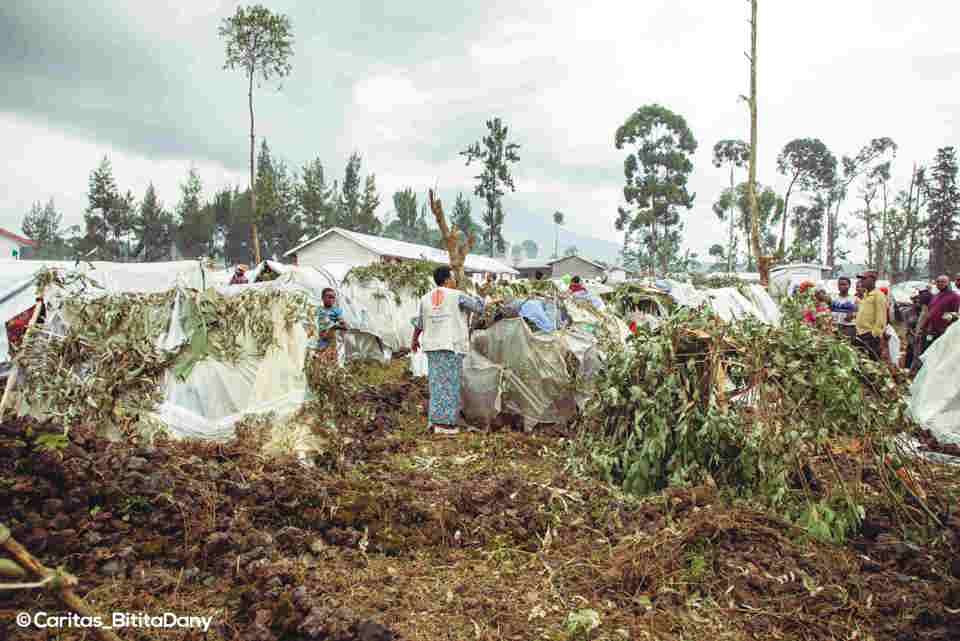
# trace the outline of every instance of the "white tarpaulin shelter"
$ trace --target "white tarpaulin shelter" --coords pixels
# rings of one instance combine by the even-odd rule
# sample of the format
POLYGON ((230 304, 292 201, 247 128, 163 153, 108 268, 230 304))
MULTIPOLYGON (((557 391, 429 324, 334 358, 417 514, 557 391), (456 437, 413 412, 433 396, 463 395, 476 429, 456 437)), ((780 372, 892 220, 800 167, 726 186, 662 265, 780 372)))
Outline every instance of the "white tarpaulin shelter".
MULTIPOLYGON (((265 294, 273 333, 272 346, 259 350, 246 326, 237 327, 233 333, 237 337, 241 353, 240 362, 222 363, 211 355, 198 360, 180 377, 172 368, 165 372, 160 383, 162 403, 148 416, 175 436, 216 439, 232 436, 234 424, 244 415, 274 412, 281 417, 295 411, 309 395, 304 368, 308 345, 308 327, 316 323, 312 311, 307 323, 287 323, 284 317, 285 305, 294 296, 303 296, 309 310, 320 306, 323 288, 338 288, 337 279, 326 270, 271 264, 271 269, 279 275, 272 281, 242 285, 214 284, 205 290, 226 298, 265 294)), ((67 290, 52 286, 44 295, 49 313, 40 334, 43 340, 54 341, 65 336, 74 321, 63 301, 121 293, 158 293, 174 291, 169 308, 159 312, 168 320, 156 342, 157 348, 173 353, 192 348, 190 302, 206 294, 201 289, 205 282, 222 283, 222 278, 208 279, 197 263, 146 264, 124 264, 106 267, 96 264, 82 273, 94 282, 70 283, 67 290), (102 282, 109 287, 97 287, 102 282)), ((339 302, 350 331, 341 333, 338 342, 339 359, 370 358, 381 361, 390 358, 356 306, 345 296, 339 302)), ((41 399, 24 398, 19 409, 42 417, 47 412, 41 399)), ((47 264, 65 275, 76 269, 70 264, 47 264)), ((32 304, 36 289, 32 284, 24 290, 27 304, 32 304)), ((38 271, 35 267, 29 276, 32 280, 38 271)), ((264 269, 262 265, 253 272, 254 276, 264 269)))
MULTIPOLYGON (((0 264, 0 319, 4 322, 34 305, 37 292, 35 280, 37 275, 45 270, 54 269, 62 273, 82 273, 99 285, 103 293, 155 293, 165 291, 177 286, 203 289, 206 277, 211 273, 203 270, 199 261, 185 261, 154 263, 132 263, 56 261, 24 261, 2 260, 0 264)), ((9 360, 6 331, 0 337, 0 364, 9 360)))
POLYGON ((921 357, 923 365, 910 387, 910 411, 916 421, 929 430, 942 442, 960 444, 960 371, 960 322, 954 322, 942 336, 929 346, 921 357))

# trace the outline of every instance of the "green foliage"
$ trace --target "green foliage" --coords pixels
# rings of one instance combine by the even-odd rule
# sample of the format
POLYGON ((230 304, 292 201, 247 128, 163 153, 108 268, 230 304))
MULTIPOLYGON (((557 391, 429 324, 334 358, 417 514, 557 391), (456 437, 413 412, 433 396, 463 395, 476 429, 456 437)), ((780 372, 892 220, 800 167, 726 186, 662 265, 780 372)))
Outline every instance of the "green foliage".
POLYGON ((509 164, 519 161, 518 152, 520 145, 507 141, 508 129, 498 117, 486 122, 488 134, 459 154, 466 159, 467 165, 479 160, 483 171, 475 177, 477 183, 473 194, 485 199, 487 207, 483 217, 485 241, 491 257, 497 251, 504 252, 506 247, 502 234, 504 219, 502 205, 502 196, 506 193, 503 189, 507 187, 512 191, 516 191, 509 164))
POLYGON ((121 195, 112 173, 112 166, 106 155, 97 168, 92 172, 89 180, 88 205, 84 215, 86 232, 80 249, 85 252, 96 250, 95 258, 101 260, 114 260, 132 257, 131 239, 136 226, 136 213, 132 194, 121 195))
POLYGON ((33 204, 29 212, 25 215, 22 226, 25 236, 36 242, 41 250, 45 248, 52 248, 62 241, 60 230, 62 216, 56 209, 53 198, 50 198, 45 206, 41 206, 39 201, 33 204))
POLYGON ((265 81, 275 77, 283 77, 289 74, 292 68, 289 60, 292 55, 292 32, 289 18, 285 15, 273 13, 261 5, 255 5, 250 7, 237 7, 234 15, 223 20, 218 31, 220 37, 226 40, 226 59, 224 68, 232 70, 241 69, 251 80, 256 75, 265 81))
POLYGON ((525 255, 527 259, 537 259, 539 252, 539 247, 535 241, 528 239, 523 241, 522 245, 525 255))
POLYGON ((591 638, 592 632, 600 626, 601 620, 599 613, 591 609, 582 609, 570 613, 565 620, 565 629, 568 641, 584 641, 591 638))
POLYGON ((960 189, 957 184, 958 168, 955 148, 951 147, 939 148, 929 171, 930 175, 926 188, 929 214, 928 225, 931 252, 929 272, 931 277, 947 272, 947 256, 956 231, 960 224, 958 213, 960 209, 960 189))
POLYGON ((794 484, 807 462, 820 458, 831 460, 833 447, 842 439, 854 439, 863 444, 863 463, 883 468, 895 446, 891 437, 911 427, 901 385, 886 369, 863 357, 846 342, 826 333, 813 331, 788 316, 780 329, 745 320, 730 326, 701 311, 679 309, 655 330, 641 327, 638 336, 629 339, 627 349, 610 353, 597 387, 600 391, 589 407, 581 442, 598 472, 632 492, 646 494, 671 486, 712 482, 734 494, 761 502, 798 523, 816 524, 818 536, 828 530, 833 539, 841 538, 860 519, 866 492, 859 480, 841 483, 827 495, 817 497, 794 484), (824 511, 827 504, 837 515, 824 511))
POLYGON ((451 222, 460 230, 464 233, 464 238, 468 238, 471 234, 476 238, 480 238, 482 231, 480 227, 472 218, 471 205, 470 201, 465 198, 462 193, 458 193, 451 215, 451 222))
POLYGON ((697 148, 697 143, 684 118, 664 107, 654 104, 642 107, 632 114, 616 132, 615 145, 618 150, 628 146, 632 149, 624 162, 625 185, 623 191, 627 207, 619 207, 615 225, 618 230, 630 232, 630 238, 638 245, 634 249, 624 246, 625 259, 632 265, 670 271, 670 261, 680 252, 680 235, 681 229, 678 208, 692 209, 695 194, 688 192, 687 183, 693 168, 692 158, 697 148), (643 232, 638 242, 632 235, 643 232), (625 256, 632 252, 636 256, 632 259, 625 256))
POLYGON ((435 286, 433 280, 433 273, 438 265, 425 261, 404 261, 400 263, 377 263, 366 266, 354 267, 344 276, 344 283, 355 282, 361 284, 366 284, 376 280, 383 282, 394 293, 395 301, 398 306, 401 302, 401 293, 411 293, 417 297, 423 296, 435 286))
POLYGON ((70 443, 67 434, 62 433, 45 433, 38 436, 35 440, 35 449, 39 452, 52 452, 62 456, 63 451, 68 447, 70 443))
POLYGON ((224 297, 211 289, 200 293, 172 290, 155 294, 79 295, 80 290, 95 290, 97 285, 81 274, 63 278, 51 269, 39 275, 40 286, 57 285, 74 294, 64 298, 64 316, 69 325, 65 337, 36 333, 25 338, 18 360, 24 364, 25 387, 31 390, 31 402, 67 426, 83 422, 96 424, 123 423, 156 408, 160 400, 160 379, 171 367, 184 376, 194 364, 207 357, 235 364, 248 357, 261 357, 274 342, 273 305, 282 305, 281 317, 288 326, 295 322, 309 323, 312 309, 303 295, 278 294, 252 288, 235 297, 224 297), (182 296, 182 322, 188 337, 188 343, 172 353, 158 348, 159 339, 167 332, 175 296, 182 296), (253 354, 243 348, 246 344, 254 345, 253 354))
POLYGON ((324 169, 321 161, 317 158, 302 167, 300 182, 296 182, 295 193, 298 208, 303 218, 304 233, 311 237, 318 235, 327 229, 336 226, 336 207, 333 195, 333 188, 326 183, 324 169))
MULTIPOLYGON (((783 206, 783 201, 772 188, 758 185, 756 189, 756 195, 759 212, 759 222, 761 241, 761 245, 764 255, 771 254, 777 249, 777 237, 774 233, 774 223, 781 218, 783 206)), ((735 225, 748 239, 751 232, 751 218, 748 194, 748 183, 739 183, 734 192, 726 188, 712 207, 715 214, 721 221, 726 221, 731 209, 735 207, 735 225)), ((748 269, 755 269, 755 257, 751 254, 748 259, 748 269)))
POLYGON ((195 168, 191 166, 185 182, 180 185, 181 197, 176 209, 178 230, 177 235, 181 250, 186 256, 195 258, 208 256, 212 255, 215 228, 216 224, 214 213, 211 209, 203 207, 202 198, 203 185, 195 168))
MULTIPOLYGON (((815 192, 830 188, 836 178, 837 160, 821 140, 806 138, 793 140, 786 144, 777 159, 777 171, 789 179, 788 187, 784 196, 783 211, 789 213, 789 198, 795 186, 804 192, 815 192)), ((785 242, 788 215, 784 215, 782 222, 779 251, 782 255, 786 251, 785 242)))
POLYGON ((140 215, 137 224, 137 231, 139 238, 139 244, 136 253, 144 261, 149 262, 167 260, 170 256, 170 250, 174 235, 174 225, 173 216, 163 208, 157 197, 152 182, 148 187, 140 207, 140 215))

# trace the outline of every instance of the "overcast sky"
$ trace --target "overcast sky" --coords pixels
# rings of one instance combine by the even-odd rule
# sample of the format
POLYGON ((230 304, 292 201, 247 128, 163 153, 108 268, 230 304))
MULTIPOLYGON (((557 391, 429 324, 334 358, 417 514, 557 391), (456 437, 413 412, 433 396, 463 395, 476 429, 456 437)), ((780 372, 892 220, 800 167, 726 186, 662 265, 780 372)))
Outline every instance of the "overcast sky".
MULTIPOLYGON (((737 96, 749 90, 747 0, 582 0, 456 2, 452 0, 318 2, 314 0, 265 1, 270 8, 290 15, 295 34, 293 71, 280 88, 263 86, 255 95, 258 137, 265 136, 275 153, 296 167, 319 155, 329 173, 339 177, 352 150, 363 154, 364 171, 375 171, 386 214, 393 190, 410 184, 421 193, 436 182, 449 201, 457 190, 470 190, 474 171, 456 153, 483 134, 485 118, 501 115, 522 147, 515 173, 518 191, 505 200, 507 217, 564 210, 571 231, 617 241, 613 223, 622 192, 624 154, 613 147, 614 131, 638 106, 659 102, 685 117, 699 143, 691 186, 698 196, 687 221, 687 246, 701 253, 724 236, 710 206, 730 178, 710 163, 712 145, 719 139, 749 136, 748 112, 737 96)), ((178 199, 178 184, 193 163, 210 193, 223 185, 246 185, 248 119, 245 82, 241 74, 222 70, 223 46, 215 31, 238 3, 200 0, 162 2, 3 0, 0 10, 0 136, 6 168, 0 184, 0 226, 19 232, 22 216, 32 201, 54 198, 68 225, 82 222, 89 173, 104 154, 110 155, 119 185, 141 197, 151 179, 168 207, 178 199)), ((890 136, 901 146, 894 169, 896 181, 905 187, 913 161, 929 161, 939 146, 956 144, 960 99, 954 90, 960 57, 955 31, 959 11, 941 0, 897 3, 879 0, 760 0, 759 107, 759 181, 783 186, 775 172, 776 153, 790 138, 819 136, 837 156, 851 154, 872 137, 890 136)))

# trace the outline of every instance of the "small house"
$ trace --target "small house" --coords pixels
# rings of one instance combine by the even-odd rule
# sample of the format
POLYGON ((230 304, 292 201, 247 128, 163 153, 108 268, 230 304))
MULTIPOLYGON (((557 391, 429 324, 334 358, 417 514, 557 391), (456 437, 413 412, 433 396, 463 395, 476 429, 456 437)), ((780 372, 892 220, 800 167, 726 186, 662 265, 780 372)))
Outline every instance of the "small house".
MULTIPOLYGON (((369 265, 375 263, 397 263, 413 260, 423 260, 439 264, 449 264, 448 252, 436 248, 352 231, 336 227, 328 230, 315 237, 304 242, 285 253, 284 258, 301 266, 320 267, 331 264, 341 264, 351 267, 369 265)), ((494 259, 470 253, 465 259, 464 270, 476 280, 482 279, 484 273, 493 273, 506 278, 518 275, 518 271, 494 259)))
POLYGON ((0 228, 0 258, 9 259, 19 259, 24 258, 24 250, 30 251, 38 245, 35 242, 29 239, 0 228))

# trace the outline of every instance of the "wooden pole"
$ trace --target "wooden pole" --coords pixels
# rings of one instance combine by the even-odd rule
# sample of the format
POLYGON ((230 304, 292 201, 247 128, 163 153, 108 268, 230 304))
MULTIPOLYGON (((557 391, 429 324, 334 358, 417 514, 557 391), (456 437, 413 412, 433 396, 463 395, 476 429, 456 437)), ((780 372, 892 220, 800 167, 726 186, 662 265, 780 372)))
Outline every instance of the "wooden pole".
MULTIPOLYGON (((0 400, 0 419, 2 419, 3 415, 12 396, 19 373, 19 363, 16 362, 7 380, 2 400, 0 400)), ((41 291, 38 296, 33 314, 22 339, 21 346, 29 339, 32 330, 38 317, 43 305, 43 292, 41 291)))
MULTIPOLYGON (((18 542, 11 535, 10 531, 4 524, 0 524, 0 544, 21 566, 34 574, 72 610, 84 617, 94 618, 98 617, 97 612, 72 591, 78 582, 74 576, 61 570, 51 570, 40 563, 18 542)), ((96 633, 102 641, 121 641, 120 637, 115 634, 112 630, 103 628, 95 628, 96 633)))

